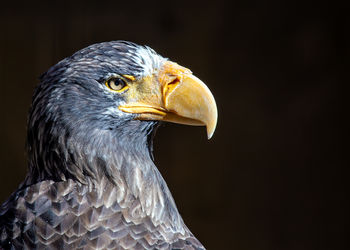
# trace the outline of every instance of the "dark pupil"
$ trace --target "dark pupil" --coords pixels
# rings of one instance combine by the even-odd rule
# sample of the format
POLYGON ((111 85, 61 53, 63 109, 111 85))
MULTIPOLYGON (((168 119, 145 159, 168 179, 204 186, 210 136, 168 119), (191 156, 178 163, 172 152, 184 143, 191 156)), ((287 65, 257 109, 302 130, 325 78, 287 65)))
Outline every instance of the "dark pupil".
POLYGON ((122 89, 124 85, 124 81, 122 79, 118 78, 114 78, 110 80, 109 83, 109 87, 113 89, 118 90, 122 89))
POLYGON ((123 80, 119 79, 121 78, 118 78, 114 79, 114 82, 115 86, 120 87, 118 86, 123 85, 123 80))

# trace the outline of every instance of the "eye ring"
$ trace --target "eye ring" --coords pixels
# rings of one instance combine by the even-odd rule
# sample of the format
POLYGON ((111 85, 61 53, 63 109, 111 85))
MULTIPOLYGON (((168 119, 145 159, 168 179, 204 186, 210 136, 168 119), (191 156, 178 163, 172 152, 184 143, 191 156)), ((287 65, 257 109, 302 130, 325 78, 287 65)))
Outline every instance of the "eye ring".
POLYGON ((113 77, 109 79, 104 84, 111 90, 118 93, 122 92, 128 88, 128 86, 124 80, 122 78, 118 77, 113 77))

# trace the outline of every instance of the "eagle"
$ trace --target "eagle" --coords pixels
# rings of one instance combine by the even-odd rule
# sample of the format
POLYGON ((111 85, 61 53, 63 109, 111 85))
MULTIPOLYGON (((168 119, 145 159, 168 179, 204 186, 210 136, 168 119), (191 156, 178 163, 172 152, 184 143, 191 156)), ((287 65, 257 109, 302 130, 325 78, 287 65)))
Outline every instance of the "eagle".
POLYGON ((18 188, 0 208, 0 249, 205 249, 186 226, 179 213, 173 198, 164 180, 154 162, 152 145, 155 132, 161 122, 169 122, 206 127, 208 138, 213 135, 217 121, 217 109, 214 97, 206 85, 188 69, 159 55, 150 47, 120 40, 91 45, 60 61, 40 77, 40 82, 34 91, 32 102, 28 117, 27 136, 28 174, 18 188))

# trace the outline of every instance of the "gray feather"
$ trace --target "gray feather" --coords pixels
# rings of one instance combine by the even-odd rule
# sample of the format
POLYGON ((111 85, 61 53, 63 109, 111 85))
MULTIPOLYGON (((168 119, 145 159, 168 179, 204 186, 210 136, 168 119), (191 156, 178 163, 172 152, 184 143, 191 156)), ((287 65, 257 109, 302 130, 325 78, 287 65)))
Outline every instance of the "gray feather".
POLYGON ((112 74, 126 74, 142 77, 159 68, 166 59, 158 55, 150 48, 123 41, 118 41, 90 46, 61 61, 46 72, 41 78, 41 82, 35 91, 28 121, 28 137, 27 141, 29 169, 28 175, 17 191, 0 207, 0 249, 39 249, 43 248, 62 249, 204 249, 200 242, 196 239, 185 225, 177 209, 171 194, 164 180, 152 160, 152 139, 159 122, 135 120, 133 114, 122 113, 117 109, 112 109, 124 101, 122 97, 106 92, 103 87, 103 81, 112 74))

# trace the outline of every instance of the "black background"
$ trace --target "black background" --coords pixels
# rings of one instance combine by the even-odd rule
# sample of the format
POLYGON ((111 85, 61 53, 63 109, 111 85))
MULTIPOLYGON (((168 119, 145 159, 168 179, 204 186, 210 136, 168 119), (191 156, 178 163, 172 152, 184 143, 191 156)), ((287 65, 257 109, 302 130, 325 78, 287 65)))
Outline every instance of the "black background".
POLYGON ((345 189, 341 145, 340 116, 348 116, 340 109, 341 73, 345 70, 343 56, 347 52, 345 34, 345 13, 335 4, 299 1, 217 1, 166 1, 152 2, 118 1, 66 1, 37 3, 27 2, 1 3, 0 12, 0 115, 1 151, 0 202, 4 201, 23 179, 26 171, 24 146, 26 129, 26 119, 33 89, 38 81, 38 76, 60 60, 76 51, 93 43, 120 39, 148 45, 164 56, 190 69, 209 86, 216 99, 219 112, 218 126, 213 138, 207 142, 204 128, 167 124, 160 128, 155 140, 155 156, 157 164, 172 192, 186 224, 208 249, 345 249, 344 231, 349 212, 345 189))

